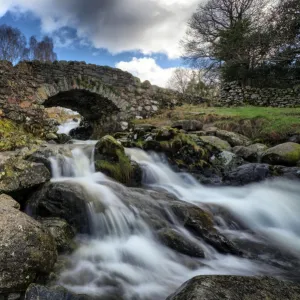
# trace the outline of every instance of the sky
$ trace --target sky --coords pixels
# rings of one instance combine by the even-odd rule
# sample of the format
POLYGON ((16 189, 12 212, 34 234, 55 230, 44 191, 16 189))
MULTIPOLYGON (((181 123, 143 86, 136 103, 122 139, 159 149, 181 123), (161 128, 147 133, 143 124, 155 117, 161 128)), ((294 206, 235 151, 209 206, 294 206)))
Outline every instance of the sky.
POLYGON ((149 80, 153 85, 166 86, 167 82, 175 68, 182 66, 180 41, 184 36, 187 29, 187 22, 201 0, 0 0, 0 24, 6 24, 20 29, 28 38, 33 35, 41 39, 45 34, 53 37, 55 44, 55 50, 59 60, 75 60, 107 66, 116 67, 129 72, 143 80, 149 80))

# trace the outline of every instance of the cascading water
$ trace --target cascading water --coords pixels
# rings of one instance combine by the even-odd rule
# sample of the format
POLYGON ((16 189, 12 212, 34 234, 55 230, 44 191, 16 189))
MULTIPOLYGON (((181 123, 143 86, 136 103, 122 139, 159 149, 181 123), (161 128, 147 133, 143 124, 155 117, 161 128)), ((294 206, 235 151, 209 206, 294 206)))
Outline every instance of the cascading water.
POLYGON ((75 121, 73 120, 69 120, 62 124, 58 126, 58 130, 57 133, 62 134, 69 134, 71 130, 76 128, 79 127, 80 123, 80 119, 75 121))
MULTIPOLYGON (((81 186, 89 196, 88 203, 92 228, 92 235, 80 240, 80 248, 70 256, 71 265, 61 273, 59 283, 76 293, 92 295, 99 299, 128 299, 157 300, 164 299, 185 281, 196 275, 203 274, 233 274, 240 275, 279 274, 277 269, 263 263, 231 255, 223 255, 219 253, 210 246, 196 239, 177 223, 174 215, 174 228, 179 231, 189 240, 193 243, 199 243, 205 254, 205 259, 191 258, 174 251, 161 244, 141 216, 140 209, 125 201, 115 189, 119 189, 130 194, 130 190, 112 181, 101 173, 95 173, 93 166, 93 151, 84 152, 80 149, 73 149, 73 157, 62 161, 52 160, 54 180, 71 181, 81 186)), ((140 150, 128 148, 127 153, 144 168, 144 183, 153 188, 160 188, 172 193, 184 201, 195 203, 214 203, 225 207, 244 220, 250 228, 269 235, 273 239, 283 239, 277 234, 280 230, 286 238, 288 232, 299 239, 296 227, 300 221, 296 218, 299 206, 299 188, 290 183, 284 192, 278 184, 269 184, 258 185, 251 188, 229 188, 217 189, 202 187, 189 174, 176 174, 157 156, 151 156, 140 150), (288 208, 291 203, 292 207, 288 208)), ((297 245, 292 249, 297 250, 297 245)))

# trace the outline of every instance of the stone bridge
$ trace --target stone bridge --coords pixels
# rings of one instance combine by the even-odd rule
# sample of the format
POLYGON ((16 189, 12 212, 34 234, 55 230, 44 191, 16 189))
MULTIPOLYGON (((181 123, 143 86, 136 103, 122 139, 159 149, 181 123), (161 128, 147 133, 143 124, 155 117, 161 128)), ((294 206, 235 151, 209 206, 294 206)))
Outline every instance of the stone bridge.
POLYGON ((48 132, 55 131, 52 121, 46 118, 45 107, 61 106, 79 112, 94 129, 93 137, 96 138, 108 131, 120 130, 120 123, 138 117, 147 118, 163 107, 177 104, 182 100, 182 96, 174 91, 151 85, 148 81, 143 82, 129 73, 113 68, 88 64, 81 62, 72 62, 59 61, 52 63, 43 63, 36 61, 28 61, 22 62, 15 66, 6 61, 0 61, 0 115, 25 124, 32 132, 48 132))

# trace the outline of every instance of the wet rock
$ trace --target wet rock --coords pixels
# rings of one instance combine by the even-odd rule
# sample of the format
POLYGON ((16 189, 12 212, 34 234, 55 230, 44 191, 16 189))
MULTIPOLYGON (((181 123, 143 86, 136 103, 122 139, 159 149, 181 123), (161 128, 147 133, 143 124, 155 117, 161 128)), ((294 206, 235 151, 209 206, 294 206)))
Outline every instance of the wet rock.
POLYGON ((300 285, 296 283, 281 281, 274 278, 264 277, 253 277, 231 276, 219 276, 215 275, 213 276, 197 276, 184 283, 175 293, 169 296, 166 300, 185 300, 189 299, 198 300, 221 300, 225 299, 232 300, 263 300, 270 299, 274 300, 291 299, 300 299, 300 285))
POLYGON ((91 300, 92 298, 88 296, 84 295, 77 295, 71 292, 60 286, 52 287, 48 287, 40 285, 35 284, 31 284, 26 291, 25 298, 25 300, 39 300, 37 299, 44 300, 91 300))
POLYGON ((215 133, 217 137, 228 142, 231 146, 247 146, 251 144, 251 140, 245 136, 244 136, 240 134, 223 130, 217 130, 215 133))
POLYGON ((78 233, 90 233, 91 231, 89 220, 87 205, 89 200, 86 192, 80 184, 69 182, 52 182, 46 184, 39 190, 32 194, 27 204, 27 209, 29 213, 33 215, 33 217, 38 218, 57 217, 66 220, 78 233))
POLYGON ((74 139, 83 140, 87 140, 92 136, 93 132, 93 130, 92 126, 88 124, 83 124, 85 125, 72 129, 69 133, 69 135, 74 139))
POLYGON ((50 172, 52 172, 51 165, 51 158, 54 157, 59 161, 62 162, 64 161, 65 157, 72 157, 72 152, 71 154, 70 148, 66 147, 69 145, 61 146, 55 146, 47 144, 43 146, 42 146, 38 149, 32 153, 31 153, 26 156, 26 160, 33 162, 40 163, 44 164, 50 172))
POLYGON ((258 144, 253 144, 249 146, 245 147, 246 146, 237 146, 232 149, 232 152, 246 160, 250 162, 258 162, 259 159, 262 155, 268 148, 267 146, 263 144, 257 143, 258 144))
POLYGON ((39 219, 43 226, 48 229, 51 234, 54 238, 57 246, 57 249, 59 253, 70 252, 75 249, 76 245, 74 241, 73 240, 75 236, 74 230, 72 228, 65 220, 58 218, 51 217, 47 218, 43 218, 39 219))
POLYGON ((57 134, 57 143, 60 144, 65 144, 67 143, 72 139, 71 136, 70 136, 66 134, 62 133, 63 134, 57 134))
POLYGON ((50 173, 46 167, 42 164, 23 160, 20 157, 12 156, 7 159, 0 161, 0 193, 4 193, 14 195, 25 193, 29 191, 50 180, 50 173))
POLYGON ((204 251, 195 243, 194 243, 186 238, 179 232, 174 229, 169 228, 165 228, 158 231, 158 237, 161 242, 168 247, 180 253, 194 257, 204 258, 204 251))
POLYGON ((272 176, 270 169, 268 164, 250 163, 238 167, 230 172, 225 176, 224 181, 226 184, 239 186, 264 180, 272 176))
POLYGON ((276 165, 276 164, 280 165, 280 164, 288 166, 295 166, 300 159, 300 145, 296 143, 288 142, 286 143, 280 144, 265 151, 262 156, 262 162, 271 164, 276 165))
POLYGON ((95 146, 95 160, 101 159, 104 158, 109 159, 113 159, 111 160, 118 158, 118 152, 123 153, 124 153, 124 147, 116 140, 111 136, 110 135, 106 135, 99 140, 95 146))
POLYGON ((38 222, 27 215, 14 208, 10 205, 0 205, 0 289, 0 293, 4 293, 22 291, 40 275, 44 275, 50 273, 54 265, 57 258, 56 245, 54 239, 46 229, 38 222))
POLYGON ((209 212, 205 211, 197 206, 185 203, 176 202, 170 204, 170 209, 178 219, 181 225, 187 229, 198 237, 202 239, 206 242, 211 245, 221 253, 227 253, 239 255, 243 254, 235 247, 235 245, 222 235, 214 228, 213 219, 209 212))
POLYGON ((197 120, 181 120, 174 122, 171 127, 179 129, 182 129, 186 131, 197 131, 202 130, 203 126, 202 122, 201 122, 197 120))
POLYGON ((221 139, 217 137, 213 136, 201 136, 200 139, 206 144, 207 144, 220 151, 225 151, 223 150, 230 151, 231 149, 231 147, 229 143, 228 142, 221 139))

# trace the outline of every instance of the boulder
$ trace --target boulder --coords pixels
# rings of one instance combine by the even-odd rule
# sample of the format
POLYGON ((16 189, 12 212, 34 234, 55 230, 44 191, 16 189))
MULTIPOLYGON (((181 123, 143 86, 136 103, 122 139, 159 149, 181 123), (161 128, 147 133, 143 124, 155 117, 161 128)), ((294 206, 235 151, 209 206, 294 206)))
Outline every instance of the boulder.
POLYGON ((249 163, 249 164, 242 165, 226 174, 224 178, 224 182, 229 185, 233 185, 238 186, 247 184, 261 181, 266 179, 272 176, 272 173, 268 164, 253 163, 249 163))
POLYGON ((89 220, 87 204, 89 200, 86 191, 80 184, 69 181, 64 182, 51 182, 46 184, 40 189, 32 194, 27 203, 27 211, 35 218, 42 217, 40 218, 57 217, 66 220, 78 233, 90 233, 91 231, 89 220))
POLYGON ((228 253, 236 255, 242 255, 242 253, 237 249, 233 243, 229 241, 226 237, 221 234, 214 228, 213 217, 207 212, 197 206, 181 202, 175 202, 169 204, 170 209, 178 219, 180 224, 199 238, 203 240, 212 246, 221 253, 228 253))
POLYGON ((123 146, 111 136, 105 136, 99 140, 95 147, 95 165, 96 171, 102 172, 108 176, 128 186, 140 186, 142 179, 142 170, 138 164, 130 160, 130 158, 125 154, 125 150, 123 146))
POLYGON ((58 218, 52 217, 48 217, 50 218, 43 218, 39 219, 43 226, 48 229, 51 234, 54 238, 57 246, 57 249, 59 253, 70 252, 75 249, 76 245, 74 241, 73 240, 75 236, 74 230, 73 229, 65 220, 58 218))
POLYGON ((26 161, 16 156, 12 156, 2 161, 0 157, 0 193, 15 194, 21 195, 24 193, 29 191, 50 180, 51 176, 49 171, 43 164, 26 161))
POLYGON ((10 196, 5 194, 1 194, 0 197, 0 206, 4 206, 14 208, 19 210, 20 208, 20 204, 16 201, 10 196))
POLYGON ((300 145, 296 143, 288 142, 287 142, 268 149, 268 150, 263 153, 262 158, 262 162, 271 164, 276 165, 276 164, 280 165, 280 164, 288 166, 293 166, 297 164, 297 163, 300 159, 300 145))
POLYGON ((51 272, 57 259, 56 244, 50 233, 38 222, 27 215, 12 207, 11 202, 7 206, 0 204, 0 290, 0 294, 25 290, 30 283, 34 282, 39 275, 44 275, 51 272))
POLYGON ((31 153, 26 156, 26 160, 33 162, 40 163, 44 164, 50 172, 52 172, 51 163, 51 158, 54 157, 59 161, 64 161, 65 157, 72 157, 72 154, 70 150, 67 145, 65 146, 61 146, 45 144, 35 151, 31 153))
POLYGON ((251 144, 251 140, 245 136, 244 136, 240 134, 223 130, 217 130, 215 133, 215 135, 221 139, 226 141, 232 146, 247 146, 251 144))
POLYGON ((259 159, 262 155, 268 148, 267 146, 263 144, 257 143, 258 144, 253 144, 249 146, 237 146, 232 149, 232 152, 246 160, 250 162, 258 162, 259 159))
POLYGON ((201 136, 200 139, 206 144, 207 144, 220 151, 225 151, 223 150, 230 151, 231 149, 231 147, 229 143, 228 142, 221 139, 215 136, 201 136))
POLYGON ((300 299, 300 285, 296 283, 281 281, 274 278, 264 277, 253 277, 231 276, 223 276, 213 275, 211 276, 197 276, 184 283, 176 292, 168 297, 167 300, 185 300, 189 299, 198 300, 215 300, 219 299, 234 300, 265 300, 270 299, 274 300, 291 299, 300 299))
POLYGON ((84 295, 77 295, 71 292, 60 286, 52 287, 48 287, 36 284, 31 284, 26 291, 25 298, 25 300, 78 300, 87 300, 92 299, 91 297, 84 295))
POLYGON ((170 228, 165 228, 158 231, 158 237, 161 242, 168 247, 180 253, 193 257, 204 258, 204 251, 195 243, 183 236, 181 233, 174 229, 170 228))
POLYGON ((202 122, 201 122, 197 120, 181 120, 174 122, 171 127, 173 128, 182 129, 186 131, 197 131, 202 130, 203 126, 202 122))
POLYGON ((240 157, 233 153, 228 151, 222 151, 216 155, 211 157, 210 161, 213 167, 218 170, 225 173, 229 172, 234 169, 236 169, 236 168, 244 163, 244 160, 240 157))

